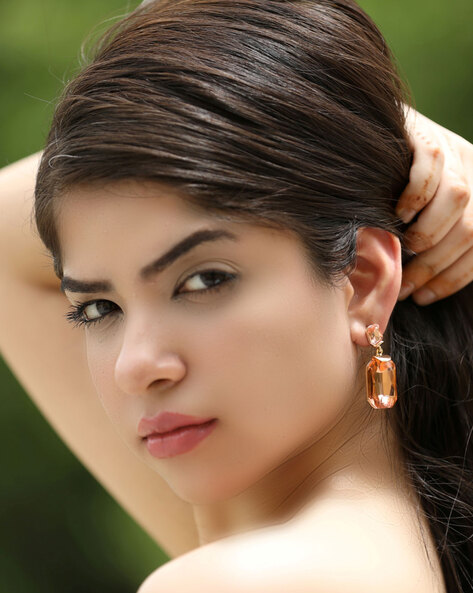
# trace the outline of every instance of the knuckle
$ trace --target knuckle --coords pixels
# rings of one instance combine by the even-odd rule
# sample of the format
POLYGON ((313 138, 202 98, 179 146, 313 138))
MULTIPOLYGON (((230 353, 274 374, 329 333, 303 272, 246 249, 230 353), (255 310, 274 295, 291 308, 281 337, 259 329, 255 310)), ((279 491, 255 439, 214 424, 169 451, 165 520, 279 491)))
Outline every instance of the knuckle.
POLYGON ((433 263, 426 261, 422 261, 424 262, 418 262, 418 266, 422 271, 422 278, 426 281, 438 275, 439 270, 438 266, 433 263))
POLYGON ((464 205, 468 203, 471 196, 471 191, 469 187, 466 183, 462 182, 455 182, 451 187, 451 191, 452 199, 459 205, 464 205))
POLYGON ((443 150, 441 148, 438 144, 434 143, 430 143, 428 147, 428 153, 430 157, 434 160, 442 160, 444 156, 443 150))
POLYGON ((407 243, 414 248, 414 250, 418 249, 421 247, 424 249, 429 249, 433 245, 432 238, 428 235, 422 232, 416 231, 411 229, 405 234, 404 238, 407 243))
POLYGON ((473 242, 473 220, 469 219, 471 220, 465 222, 463 231, 466 238, 468 242, 473 242))
POLYGON ((427 190, 428 181, 426 181, 423 187, 418 189, 415 193, 411 195, 407 207, 419 211, 427 205, 429 201, 429 196, 427 190))

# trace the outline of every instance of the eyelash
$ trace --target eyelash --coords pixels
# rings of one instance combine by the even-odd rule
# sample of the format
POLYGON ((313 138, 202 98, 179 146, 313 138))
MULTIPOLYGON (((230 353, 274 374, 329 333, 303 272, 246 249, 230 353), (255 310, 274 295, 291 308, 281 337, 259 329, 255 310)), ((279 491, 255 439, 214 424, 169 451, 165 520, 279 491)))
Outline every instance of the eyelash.
MULTIPOLYGON (((65 316, 68 321, 73 324, 74 327, 85 326, 90 326, 94 324, 99 323, 112 313, 113 311, 95 319, 87 320, 84 316, 84 312, 87 306, 96 303, 108 301, 102 299, 95 300, 89 301, 82 303, 77 303, 71 306, 69 311, 65 316)), ((185 284, 192 278, 196 276, 216 275, 224 278, 223 280, 208 288, 197 290, 186 291, 181 294, 196 293, 217 293, 226 285, 236 279, 236 275, 218 270, 209 269, 197 272, 189 276, 179 285, 178 289, 185 284)))

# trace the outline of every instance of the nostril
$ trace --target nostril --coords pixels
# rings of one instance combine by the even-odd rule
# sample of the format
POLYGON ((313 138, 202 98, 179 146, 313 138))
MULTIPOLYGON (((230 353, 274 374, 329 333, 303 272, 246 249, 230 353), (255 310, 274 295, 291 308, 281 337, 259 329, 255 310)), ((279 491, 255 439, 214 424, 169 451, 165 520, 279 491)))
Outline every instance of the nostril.
POLYGON ((151 387, 154 386, 158 387, 161 389, 165 389, 169 387, 175 383, 173 380, 169 379, 157 379, 152 383, 151 387))

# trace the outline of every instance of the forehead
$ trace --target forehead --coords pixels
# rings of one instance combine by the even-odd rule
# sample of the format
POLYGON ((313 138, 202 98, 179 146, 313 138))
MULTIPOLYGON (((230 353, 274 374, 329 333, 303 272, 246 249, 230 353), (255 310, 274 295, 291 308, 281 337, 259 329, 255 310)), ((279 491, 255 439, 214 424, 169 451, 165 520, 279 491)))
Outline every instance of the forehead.
MULTIPOLYGON (((101 185, 85 186, 73 189, 61 199, 56 216, 64 273, 73 275, 107 277, 116 269, 133 269, 154 258, 187 235, 202 229, 225 229, 244 238, 243 247, 262 256, 266 245, 269 250, 274 249, 274 242, 295 241, 292 232, 267 228, 230 216, 204 212, 191 204, 174 188, 161 184, 129 180, 101 185)), ((243 248, 240 242, 238 249, 243 248)))
POLYGON ((57 229, 64 269, 100 252, 105 259, 108 255, 118 254, 125 250, 146 250, 157 245, 166 246, 184 233, 191 232, 204 226, 211 227, 222 224, 217 216, 202 212, 185 200, 181 194, 173 188, 154 183, 130 180, 109 184, 77 187, 71 190, 57 201, 56 219, 57 229))
POLYGON ((127 180, 122 180, 117 182, 91 185, 82 185, 71 189, 56 202, 56 216, 58 231, 62 237, 67 238, 68 234, 65 230, 84 230, 89 229, 99 230, 100 223, 106 222, 110 225, 122 225, 126 227, 138 223, 145 224, 149 215, 153 214, 153 223, 158 223, 165 226, 175 222, 209 221, 218 217, 203 212, 189 202, 177 189, 170 186, 149 181, 127 180))

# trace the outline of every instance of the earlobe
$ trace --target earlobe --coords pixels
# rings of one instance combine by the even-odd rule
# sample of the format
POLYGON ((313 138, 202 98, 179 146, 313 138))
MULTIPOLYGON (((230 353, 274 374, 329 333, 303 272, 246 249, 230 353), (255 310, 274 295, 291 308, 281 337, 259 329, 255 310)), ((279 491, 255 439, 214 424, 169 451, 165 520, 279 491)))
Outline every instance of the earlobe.
POLYGON ((353 294, 348 307, 348 314, 350 318, 351 333, 352 341, 361 346, 369 346, 365 331, 367 326, 374 323, 379 324, 380 330, 383 334, 398 298, 402 277, 401 245, 399 239, 389 231, 372 227, 364 227, 358 230, 357 245, 357 260, 355 269, 348 278, 353 294))

